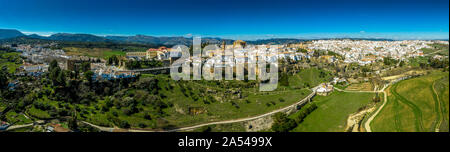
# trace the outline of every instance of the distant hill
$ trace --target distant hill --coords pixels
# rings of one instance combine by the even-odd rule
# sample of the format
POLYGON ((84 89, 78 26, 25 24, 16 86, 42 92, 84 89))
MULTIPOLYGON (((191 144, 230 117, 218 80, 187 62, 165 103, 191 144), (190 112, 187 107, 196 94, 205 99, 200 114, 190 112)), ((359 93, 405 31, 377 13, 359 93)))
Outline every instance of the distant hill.
POLYGON ((305 39, 300 39, 284 38, 274 38, 270 39, 266 39, 260 40, 249 41, 246 43, 258 45, 265 44, 273 44, 271 45, 281 44, 298 43, 306 41, 309 41, 305 39))
POLYGON ((54 40, 63 41, 72 41, 89 42, 105 42, 110 41, 110 40, 103 37, 93 35, 89 34, 78 34, 60 33, 56 33, 58 34, 54 34, 44 39, 54 40))
MULTIPOLYGON (((26 35, 17 30, 11 29, 0 29, 0 40, 5 41, 11 42, 15 40, 18 41, 22 41, 26 40, 22 37, 27 37, 37 42, 38 39, 45 40, 56 41, 79 42, 100 42, 123 43, 127 43, 149 45, 162 45, 166 46, 181 45, 185 45, 187 46, 192 45, 192 37, 186 37, 178 36, 170 37, 164 36, 160 37, 143 35, 127 36, 98 36, 90 34, 81 34, 59 33, 47 37, 45 36, 41 36, 36 34, 26 35), (10 40, 4 40, 6 39, 12 39, 10 40)), ((340 40, 344 39, 355 40, 386 41, 395 41, 391 39, 377 38, 332 38, 310 39, 283 38, 273 38, 271 39, 266 39, 246 41, 249 44, 259 45, 260 44, 282 44, 297 43, 306 41, 317 40, 340 40)), ((202 37, 202 43, 217 44, 221 44, 224 40, 228 44, 232 44, 234 40, 232 39, 227 39, 207 37, 202 37)))
MULTIPOLYGON (((168 45, 166 46, 177 45, 186 45, 188 46, 192 44, 192 38, 180 37, 182 36, 174 37, 158 37, 142 35, 138 35, 134 36, 108 36, 104 37, 111 40, 135 43, 151 44, 168 45)), ((207 42, 211 44, 219 44, 223 41, 224 41, 228 44, 230 44, 235 40, 227 39, 216 38, 212 38, 204 37, 206 38, 202 38, 202 42, 207 42)))
POLYGON ((48 43, 55 42, 52 40, 42 39, 38 38, 34 38, 27 36, 21 36, 12 38, 4 39, 0 39, 0 44, 6 43, 9 44, 13 44, 11 43, 18 44, 35 44, 48 43))
MULTIPOLYGON (((125 36, 98 36, 90 34, 80 34, 60 33, 54 34, 48 37, 42 36, 36 34, 26 35, 17 30, 0 30, 0 39, 3 38, 3 39, 14 38, 8 41, 15 41, 13 40, 23 41, 23 38, 13 39, 18 37, 28 37, 34 39, 38 39, 60 41, 65 41, 88 42, 107 42, 130 43, 142 44, 163 45, 167 46, 180 45, 192 45, 192 38, 182 37, 183 36, 167 37, 165 36, 161 37, 149 36, 145 35, 125 36)), ((275 38, 273 39, 259 40, 251 41, 247 41, 247 43, 252 44, 276 44, 297 43, 305 40, 295 39, 275 38)), ((202 43, 206 42, 210 44, 221 44, 223 40, 228 44, 232 44, 234 40, 230 39, 215 38, 207 37, 202 37, 202 43)))
POLYGON ((47 37, 42 36, 35 34, 30 34, 32 35, 27 35, 27 37, 41 39, 47 39, 47 37))
POLYGON ((0 39, 14 38, 15 37, 23 36, 26 35, 17 30, 13 29, 0 29, 0 39))
POLYGON ((186 45, 190 43, 191 43, 192 40, 187 38, 181 37, 158 37, 142 35, 138 35, 134 36, 107 36, 104 38, 111 40, 127 42, 139 43, 150 44, 154 44, 173 45, 182 44, 186 45))

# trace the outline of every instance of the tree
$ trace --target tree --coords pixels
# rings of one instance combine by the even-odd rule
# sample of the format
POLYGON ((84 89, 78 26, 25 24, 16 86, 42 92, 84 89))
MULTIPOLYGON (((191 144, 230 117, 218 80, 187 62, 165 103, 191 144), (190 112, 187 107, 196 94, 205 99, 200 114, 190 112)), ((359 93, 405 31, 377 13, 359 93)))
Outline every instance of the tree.
POLYGON ((7 71, 8 71, 6 66, 3 66, 3 67, 0 72, 0 85, 1 89, 7 88, 6 87, 8 82, 7 71), (7 70, 4 70, 5 69, 7 70))
POLYGON ((130 128, 130 124, 127 122, 128 121, 122 120, 119 125, 121 128, 130 128))
POLYGON ((150 113, 148 113, 148 112, 144 114, 144 119, 148 120, 152 120, 150 113))
POLYGON ((298 112, 300 113, 295 119, 295 120, 297 124, 302 122, 305 117, 309 114, 316 109, 317 109, 317 105, 315 103, 311 103, 311 104, 304 106, 306 107, 302 109, 298 112))
POLYGON ((374 96, 372 100, 374 100, 372 101, 376 103, 381 101, 381 98, 377 92, 375 98, 374 96))
POLYGON ((49 76, 50 80, 52 80, 52 83, 55 85, 60 85, 60 83, 62 80, 66 80, 65 79, 61 77, 65 76, 64 74, 60 74, 61 72, 61 70, 59 66, 57 66, 52 68, 51 69, 49 76))
POLYGON ((119 60, 117 56, 116 55, 112 55, 112 56, 108 58, 107 64, 110 65, 114 65, 112 64, 117 65, 119 64, 119 60))
POLYGON ((59 63, 55 60, 52 60, 50 63, 48 70, 49 71, 51 71, 57 67, 59 67, 58 64, 59 63))
POLYGON ((86 71, 88 72, 84 72, 84 76, 86 80, 87 79, 89 83, 90 84, 91 84, 93 80, 92 76, 93 78, 94 73, 91 71, 86 71))
POLYGON ((141 68, 141 64, 140 61, 128 61, 126 65, 127 68, 130 69, 137 69, 141 68))
POLYGON ((406 63, 402 60, 399 65, 401 67, 403 67, 405 64, 406 63))
POLYGON ((211 132, 212 130, 211 126, 204 126, 200 128, 200 132, 211 132))
POLYGON ((90 70, 90 63, 88 62, 83 62, 82 65, 82 71, 85 72, 89 70, 90 70))
POLYGON ((281 112, 280 113, 276 113, 273 117, 273 120, 274 122, 272 126, 272 130, 276 132, 287 132, 291 130, 297 126, 296 122, 293 120, 288 118, 286 114, 281 112))
POLYGON ((283 72, 281 75, 280 81, 280 85, 283 86, 289 86, 289 78, 288 74, 283 72))
POLYGON ((77 121, 76 111, 71 115, 73 116, 69 119, 68 124, 68 126, 70 129, 75 131, 78 130, 78 126, 77 121))
POLYGON ((60 71, 56 79, 56 80, 58 83, 58 85, 63 86, 65 86, 65 81, 66 81, 65 77, 65 73, 62 71, 60 71))
POLYGON ((324 78, 326 75, 327 74, 323 71, 320 71, 319 76, 320 78, 324 78))

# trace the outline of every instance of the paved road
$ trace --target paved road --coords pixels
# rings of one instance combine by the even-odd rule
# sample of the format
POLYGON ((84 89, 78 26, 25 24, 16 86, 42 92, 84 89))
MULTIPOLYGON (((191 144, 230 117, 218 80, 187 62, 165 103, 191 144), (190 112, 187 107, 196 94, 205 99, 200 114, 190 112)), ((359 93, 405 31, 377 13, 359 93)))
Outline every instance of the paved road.
MULTIPOLYGON (((205 126, 211 125, 224 124, 241 122, 253 120, 268 116, 288 109, 303 103, 309 101, 310 98, 316 94, 315 89, 311 89, 314 91, 306 97, 299 101, 289 106, 279 109, 275 110, 271 112, 256 116, 252 117, 237 119, 221 121, 206 123, 192 126, 188 127, 184 127, 170 130, 160 131, 151 130, 139 129, 128 129, 129 132, 172 132, 190 130, 198 128, 205 126)), ((99 126, 83 121, 82 122, 84 123, 98 129, 102 131, 111 132, 118 128, 103 127, 99 126)))

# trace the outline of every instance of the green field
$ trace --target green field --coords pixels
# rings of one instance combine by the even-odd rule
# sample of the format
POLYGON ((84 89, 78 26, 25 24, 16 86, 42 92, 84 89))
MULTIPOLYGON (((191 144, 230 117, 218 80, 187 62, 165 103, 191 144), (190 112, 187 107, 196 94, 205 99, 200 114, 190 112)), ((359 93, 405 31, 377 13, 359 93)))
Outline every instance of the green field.
POLYGON ((449 77, 447 74, 447 76, 443 78, 436 81, 435 82, 434 87, 438 95, 437 95, 439 99, 440 103, 440 108, 441 116, 443 116, 441 119, 442 122, 439 128, 441 132, 448 132, 449 130, 450 123, 449 122, 449 77))
POLYGON ((424 48, 420 49, 422 50, 424 54, 429 54, 433 53, 437 55, 444 55, 448 56, 449 54, 449 45, 437 43, 432 44, 428 45, 432 47, 433 48, 424 48))
POLYGON ((21 65, 21 61, 19 55, 21 54, 17 52, 12 52, 4 53, 0 52, 0 68, 4 66, 6 66, 8 68, 8 72, 10 73, 14 73, 18 67, 19 68, 21 65))
POLYGON ((86 48, 70 47, 66 47, 62 49, 66 52, 67 55, 74 55, 85 56, 101 58, 105 58, 109 57, 113 55, 123 56, 127 53, 126 52, 119 50, 115 50, 108 48, 86 48))
POLYGON ((405 132, 433 132, 440 121, 444 122, 441 125, 447 124, 448 129, 448 121, 445 122, 441 120, 448 120, 448 76, 448 72, 433 71, 431 74, 398 82, 387 89, 388 100, 385 106, 375 118, 371 124, 372 131, 405 132), (435 94, 433 90, 433 84, 439 86, 437 90, 438 95, 435 94), (447 77, 447 81, 445 84, 445 80, 440 80, 445 77, 447 77))
POLYGON ((420 57, 410 58, 408 60, 409 65, 417 67, 420 66, 421 62, 423 64, 427 64, 428 62, 429 57, 424 57, 418 56, 420 57))
POLYGON ((20 125, 25 124, 32 123, 32 120, 31 120, 27 118, 22 114, 19 114, 13 111, 8 111, 10 112, 6 113, 6 117, 5 117, 8 123, 9 122, 14 123, 16 125, 20 125))
POLYGON ((236 100, 233 102, 239 106, 237 109, 231 102, 217 102, 209 104, 204 104, 199 102, 195 102, 191 99, 184 96, 179 92, 175 92, 169 95, 173 97, 168 101, 173 102, 176 107, 167 108, 167 113, 169 113, 169 117, 164 118, 174 125, 179 126, 185 126, 207 122, 240 118, 255 116, 261 114, 285 107, 299 101, 305 97, 310 93, 311 90, 303 89, 301 90, 291 90, 275 92, 267 94, 259 93, 254 94, 250 94, 246 99, 250 102, 248 103, 244 100, 236 100), (207 113, 199 114, 194 116, 186 114, 182 114, 176 111, 177 109, 181 109, 185 111, 190 107, 201 107, 206 109, 207 113), (280 103, 279 98, 283 98, 285 101, 280 103), (271 106, 267 106, 268 103, 271 106))
POLYGON ((330 72, 329 72, 317 69, 318 68, 310 68, 308 69, 304 69, 294 75, 290 77, 289 78, 289 83, 290 87, 297 88, 303 88, 307 87, 308 84, 310 88, 316 86, 321 83, 326 82, 331 78, 330 72), (322 71, 324 74, 325 75, 321 76, 320 72, 321 74, 322 71))
MULTIPOLYGON (((317 104, 318 108, 312 112, 306 117, 302 123, 301 123, 291 131, 295 132, 343 132, 346 126, 346 122, 349 115, 358 111, 358 109, 371 102, 374 95, 373 93, 356 93, 338 92, 336 91, 331 94, 327 96, 318 96, 314 97, 312 102, 317 104)), ((288 116, 294 118, 298 112, 288 116)))
POLYGON ((27 114, 28 114, 33 117, 40 119, 47 119, 51 118, 51 117, 47 111, 45 111, 38 109, 33 106, 32 108, 31 106, 31 108, 27 110, 27 114))

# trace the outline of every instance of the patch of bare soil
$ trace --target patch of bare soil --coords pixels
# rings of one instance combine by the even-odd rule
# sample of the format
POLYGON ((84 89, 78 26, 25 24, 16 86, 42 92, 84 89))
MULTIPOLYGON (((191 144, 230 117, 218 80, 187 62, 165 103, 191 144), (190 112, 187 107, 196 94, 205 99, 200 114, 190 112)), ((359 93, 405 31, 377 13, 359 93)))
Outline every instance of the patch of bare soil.
POLYGON ((345 131, 348 132, 360 132, 360 128, 362 120, 363 120, 366 115, 367 114, 372 112, 376 110, 376 108, 375 104, 370 104, 370 105, 365 107, 357 112, 349 115, 348 120, 347 118, 347 123, 345 131))

